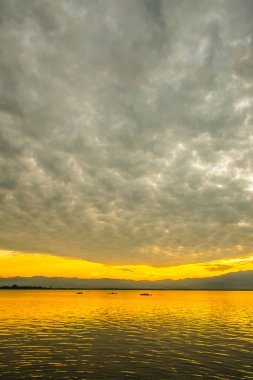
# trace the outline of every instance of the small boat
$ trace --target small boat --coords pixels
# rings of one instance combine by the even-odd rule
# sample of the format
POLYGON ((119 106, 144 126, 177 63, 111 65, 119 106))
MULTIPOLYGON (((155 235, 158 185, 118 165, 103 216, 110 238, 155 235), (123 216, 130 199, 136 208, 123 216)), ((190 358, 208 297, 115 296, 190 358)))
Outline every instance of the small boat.
POLYGON ((80 291, 75 294, 82 294, 84 293, 80 291))
POLYGON ((114 291, 107 293, 109 294, 117 294, 117 292, 112 292, 114 291))
POLYGON ((152 296, 152 294, 148 293, 140 293, 141 296, 152 296))

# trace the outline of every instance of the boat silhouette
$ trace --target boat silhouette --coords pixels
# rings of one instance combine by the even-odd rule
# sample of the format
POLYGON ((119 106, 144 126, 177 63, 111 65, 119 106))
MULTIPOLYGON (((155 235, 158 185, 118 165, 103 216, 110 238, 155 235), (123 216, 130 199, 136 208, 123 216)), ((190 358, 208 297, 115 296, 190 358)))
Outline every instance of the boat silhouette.
POLYGON ((152 294, 148 293, 140 293, 141 296, 152 296, 152 294))
POLYGON ((75 293, 77 294, 83 294, 83 292, 81 291, 77 292, 75 293))

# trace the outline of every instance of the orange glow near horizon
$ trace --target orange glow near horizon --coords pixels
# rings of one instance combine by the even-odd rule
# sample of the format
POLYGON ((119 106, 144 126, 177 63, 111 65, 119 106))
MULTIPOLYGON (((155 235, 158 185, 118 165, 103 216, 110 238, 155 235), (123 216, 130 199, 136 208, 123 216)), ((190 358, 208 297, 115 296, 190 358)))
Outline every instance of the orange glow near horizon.
POLYGON ((17 276, 26 277, 36 276, 59 277, 73 277, 93 279, 104 278, 120 279, 139 280, 158 280, 169 279, 200 278, 216 276, 223 274, 245 270, 253 270, 253 255, 235 258, 230 258, 203 263, 187 264, 174 266, 158 267, 147 265, 113 265, 90 262, 85 260, 58 256, 34 253, 25 253, 10 251, 0 251, 0 277, 13 277, 17 276))

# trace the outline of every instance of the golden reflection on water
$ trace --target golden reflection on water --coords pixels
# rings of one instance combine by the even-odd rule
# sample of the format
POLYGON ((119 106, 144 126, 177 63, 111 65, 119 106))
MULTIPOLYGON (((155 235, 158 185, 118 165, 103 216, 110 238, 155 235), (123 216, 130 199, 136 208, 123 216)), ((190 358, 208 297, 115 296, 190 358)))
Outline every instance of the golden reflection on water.
POLYGON ((35 378, 52 379, 177 379, 194 378, 217 379, 253 379, 252 355, 253 349, 253 292, 205 291, 152 291, 152 297, 141 297, 139 291, 119 291, 115 294, 111 294, 107 291, 84 291, 80 296, 74 291, 6 290, 0 292, 0 378, 19 379, 35 378))

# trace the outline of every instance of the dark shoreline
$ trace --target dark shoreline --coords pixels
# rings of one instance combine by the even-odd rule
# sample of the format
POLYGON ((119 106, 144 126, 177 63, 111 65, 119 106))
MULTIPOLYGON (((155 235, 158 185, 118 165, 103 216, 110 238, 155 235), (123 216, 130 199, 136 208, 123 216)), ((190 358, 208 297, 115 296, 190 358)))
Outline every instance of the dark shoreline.
POLYGON ((231 289, 228 288, 224 289, 219 289, 203 288, 199 289, 189 288, 180 288, 176 289, 162 288, 111 288, 87 288, 81 287, 83 288, 75 287, 71 288, 63 287, 51 287, 29 286, 18 286, 14 285, 12 286, 0 286, 0 290, 74 290, 72 291, 79 290, 85 291, 94 290, 103 290, 108 291, 112 290, 123 291, 174 291, 253 291, 253 289, 241 289, 237 288, 231 289))

